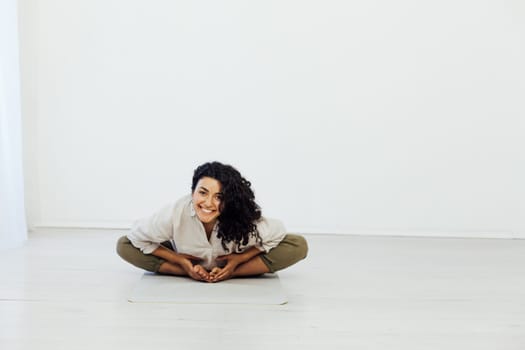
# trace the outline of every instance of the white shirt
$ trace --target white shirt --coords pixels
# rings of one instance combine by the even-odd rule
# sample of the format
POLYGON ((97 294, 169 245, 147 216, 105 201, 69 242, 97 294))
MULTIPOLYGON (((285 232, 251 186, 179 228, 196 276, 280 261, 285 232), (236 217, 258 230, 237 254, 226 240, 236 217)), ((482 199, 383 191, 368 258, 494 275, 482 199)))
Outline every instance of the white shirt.
MULTIPOLYGON (((170 241, 176 252, 192 255, 204 259, 199 263, 208 270, 216 266, 215 259, 219 256, 229 254, 235 251, 235 242, 230 242, 226 244, 228 251, 223 248, 221 241, 217 236, 219 226, 216 224, 208 241, 204 227, 194 210, 191 195, 187 195, 176 202, 166 206, 148 218, 142 219, 134 223, 130 232, 127 236, 133 245, 146 254, 150 254, 159 247, 161 242, 170 241)), ((278 245, 286 234, 285 226, 278 220, 263 217, 255 223, 263 244, 257 244, 255 237, 250 237, 248 244, 240 249, 239 253, 254 246, 262 251, 267 252, 278 245)))

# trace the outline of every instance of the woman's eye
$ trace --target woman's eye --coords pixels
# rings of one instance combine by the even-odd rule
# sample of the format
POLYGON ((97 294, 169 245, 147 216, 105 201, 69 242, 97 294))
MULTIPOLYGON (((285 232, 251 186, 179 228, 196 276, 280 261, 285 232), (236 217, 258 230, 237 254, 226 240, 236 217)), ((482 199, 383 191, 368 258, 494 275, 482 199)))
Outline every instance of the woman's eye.
POLYGON ((199 195, 200 194, 204 196, 204 195, 207 193, 203 191, 199 191, 199 195))

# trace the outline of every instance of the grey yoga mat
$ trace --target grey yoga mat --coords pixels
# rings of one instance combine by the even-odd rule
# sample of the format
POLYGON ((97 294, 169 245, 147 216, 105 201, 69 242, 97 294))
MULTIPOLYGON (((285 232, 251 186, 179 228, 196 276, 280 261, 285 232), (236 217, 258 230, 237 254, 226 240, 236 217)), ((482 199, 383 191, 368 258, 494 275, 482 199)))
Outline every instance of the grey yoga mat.
POLYGON ((245 304, 278 305, 285 304, 287 299, 277 274, 267 274, 257 277, 237 278, 215 283, 199 282, 187 277, 181 277, 161 275, 146 272, 138 282, 128 300, 132 302, 195 304, 245 304))

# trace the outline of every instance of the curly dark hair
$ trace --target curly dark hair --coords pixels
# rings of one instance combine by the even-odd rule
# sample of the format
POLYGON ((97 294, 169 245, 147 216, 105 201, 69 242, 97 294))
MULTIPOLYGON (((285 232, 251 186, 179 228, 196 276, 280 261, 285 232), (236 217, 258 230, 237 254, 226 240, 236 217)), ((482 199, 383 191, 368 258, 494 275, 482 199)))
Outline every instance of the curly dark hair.
POLYGON ((221 239, 223 248, 229 252, 226 244, 233 241, 236 247, 235 250, 239 252, 242 246, 247 246, 250 237, 255 237, 258 244, 263 244, 255 223, 261 216, 261 209, 255 201, 255 195, 251 188, 251 183, 242 176, 239 171, 230 165, 226 165, 215 161, 205 163, 197 167, 194 171, 191 190, 193 194, 199 180, 204 177, 209 177, 215 179, 220 182, 222 195, 220 210, 220 214, 218 218, 218 238, 221 239))

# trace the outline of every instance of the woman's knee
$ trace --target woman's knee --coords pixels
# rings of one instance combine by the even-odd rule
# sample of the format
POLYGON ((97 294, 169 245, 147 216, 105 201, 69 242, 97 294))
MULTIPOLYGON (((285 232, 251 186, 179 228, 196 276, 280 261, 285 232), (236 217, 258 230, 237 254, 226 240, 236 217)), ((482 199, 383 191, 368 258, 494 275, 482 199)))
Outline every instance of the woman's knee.
POLYGON ((299 235, 291 234, 287 234, 277 247, 273 248, 270 252, 261 256, 261 258, 271 272, 275 272, 293 265, 306 257, 308 250, 308 245, 306 239, 299 235))
POLYGON ((291 245, 295 247, 294 252, 297 259, 297 261, 304 259, 307 256, 308 252, 308 244, 306 240, 303 236, 294 234, 288 234, 285 238, 290 244, 291 245))
POLYGON ((139 268, 152 272, 158 272, 161 265, 166 261, 162 259, 157 257, 150 254, 144 254, 138 247, 137 249, 125 235, 118 240, 116 248, 118 254, 122 259, 131 264, 139 268))
POLYGON ((134 250, 136 249, 131 243, 131 242, 126 236, 122 236, 117 242, 116 249, 118 255, 123 259, 129 262, 134 250))

